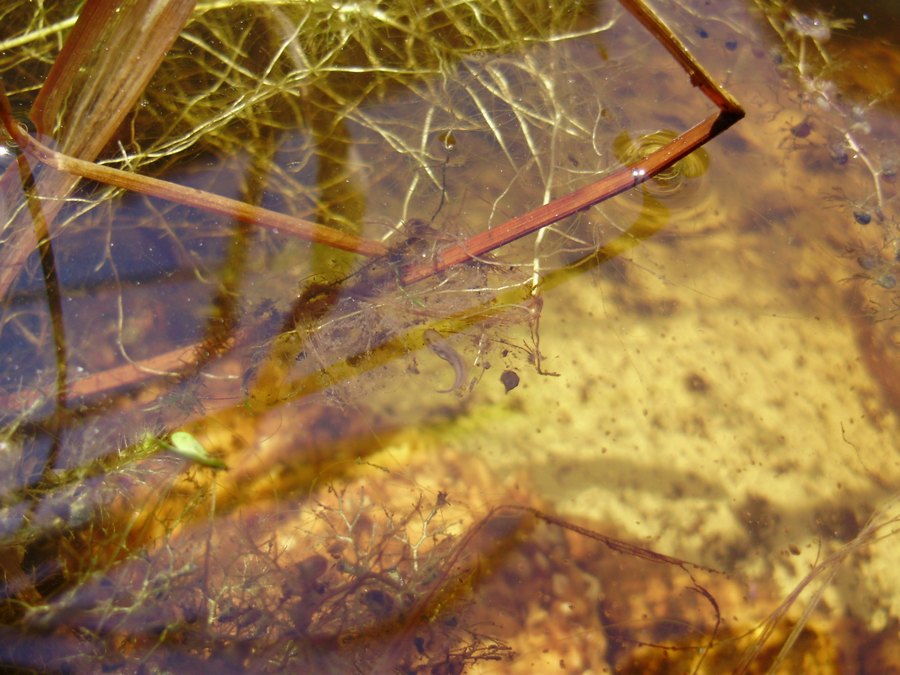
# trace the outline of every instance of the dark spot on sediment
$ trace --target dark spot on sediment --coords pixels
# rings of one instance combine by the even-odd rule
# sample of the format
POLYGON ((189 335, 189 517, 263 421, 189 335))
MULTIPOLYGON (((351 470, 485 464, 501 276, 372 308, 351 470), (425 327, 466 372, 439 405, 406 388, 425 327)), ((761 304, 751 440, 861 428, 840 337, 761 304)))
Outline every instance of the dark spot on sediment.
POLYGON ((780 521, 780 517, 770 502, 764 497, 757 495, 749 495, 743 503, 738 508, 736 514, 745 527, 751 541, 755 544, 764 543, 776 530, 780 521))
POLYGON ((860 521, 855 512, 848 507, 836 505, 832 507, 824 507, 818 510, 815 515, 816 532, 821 536, 827 538, 835 538, 840 541, 850 541, 858 534, 862 526, 860 521))
POLYGON ((797 138, 807 138, 811 134, 812 130, 812 124, 809 120, 805 120, 791 128, 791 134, 797 138))
POLYGON ((709 391, 710 387, 709 383, 700 374, 692 373, 686 378, 686 386, 689 391, 700 393, 705 393, 709 391))

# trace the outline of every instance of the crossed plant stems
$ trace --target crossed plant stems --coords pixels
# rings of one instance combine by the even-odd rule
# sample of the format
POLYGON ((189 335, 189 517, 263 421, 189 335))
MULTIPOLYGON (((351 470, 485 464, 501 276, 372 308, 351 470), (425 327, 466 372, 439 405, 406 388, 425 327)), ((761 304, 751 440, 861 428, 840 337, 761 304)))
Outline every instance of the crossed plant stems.
MULTIPOLYGON (((19 208, 30 213, 35 226, 49 297, 61 295, 52 288, 56 283, 48 224, 39 200, 33 197, 28 158, 59 172, 219 214, 250 225, 271 228, 306 241, 358 254, 390 273, 377 278, 378 282, 409 286, 435 276, 451 268, 483 257, 488 253, 637 186, 653 178, 739 121, 745 114, 738 102, 716 83, 669 28, 640 0, 619 1, 660 43, 688 74, 691 82, 717 107, 714 113, 646 156, 627 164, 589 184, 497 226, 441 248, 426 258, 405 258, 402 251, 389 250, 383 243, 204 191, 109 167, 55 150, 17 124, 9 101, 0 83, 0 119, 10 138, 20 147, 18 167, 28 202, 19 208)), ((70 400, 137 383, 158 373, 192 374, 208 360, 241 343, 241 334, 206 338, 203 344, 176 349, 139 362, 130 363, 70 383, 66 377, 63 333, 61 319, 53 325, 58 367, 56 404, 58 409, 66 408, 70 400)), ((301 297, 284 323, 285 331, 300 319, 319 318, 338 293, 311 286, 301 297)), ((415 619, 426 615, 431 605, 441 601, 438 584, 418 602, 401 628, 401 637, 411 634, 415 619)), ((42 398, 37 392, 19 391, 14 398, 18 408, 25 409, 42 398)), ((457 546, 445 569, 450 569, 478 528, 457 546)), ((531 515, 572 530, 572 526, 531 509, 531 515)), ((49 478, 55 461, 53 450, 44 465, 43 478, 49 478)), ((683 567, 686 562, 658 555, 654 560, 683 567)), ((628 544, 604 538, 601 542, 617 551, 628 544)), ((382 659, 389 667, 400 658, 391 650, 382 659)), ((644 549, 635 548, 624 551, 641 556, 653 555, 644 549)), ((368 278, 345 282, 361 289, 368 278)), ((636 235, 627 232, 620 236, 633 245, 636 235)), ((530 290, 536 298, 539 291, 537 282, 530 290)), ((615 254, 616 242, 604 246, 615 254)), ((16 563, 6 567, 21 574, 16 563)), ((36 110, 47 102, 37 101, 36 110)))
MULTIPOLYGON (((738 102, 716 82, 679 39, 642 0, 620 0, 621 4, 645 27, 683 68, 693 84, 717 107, 716 111, 660 148, 603 176, 596 181, 496 226, 439 249, 430 257, 395 266, 393 282, 405 286, 427 279, 448 269, 482 257, 487 253, 646 182, 727 129, 745 115, 738 102)), ((105 166, 57 152, 31 135, 14 119, 10 104, 0 83, 0 118, 7 132, 25 155, 60 172, 227 216, 243 223, 274 229, 300 239, 355 253, 377 261, 389 256, 388 248, 380 242, 197 189, 105 166)), ((142 362, 130 363, 72 383, 58 382, 68 396, 84 396, 135 383, 154 373, 196 371, 199 350, 194 346, 164 353, 142 362)), ((41 397, 23 390, 16 397, 21 406, 41 397)), ((46 223, 38 231, 38 240, 45 239, 46 223)), ((240 340, 221 340, 221 347, 232 345, 240 340)), ((25 183, 27 167, 19 161, 25 183)), ((33 204, 29 206, 33 214, 40 209, 33 204)), ((538 294, 537 283, 533 283, 532 294, 538 294)), ((45 268, 45 277, 52 277, 52 272, 45 268)), ((634 234, 626 233, 622 237, 634 238, 634 234)), ((616 250, 615 243, 607 250, 616 250)))

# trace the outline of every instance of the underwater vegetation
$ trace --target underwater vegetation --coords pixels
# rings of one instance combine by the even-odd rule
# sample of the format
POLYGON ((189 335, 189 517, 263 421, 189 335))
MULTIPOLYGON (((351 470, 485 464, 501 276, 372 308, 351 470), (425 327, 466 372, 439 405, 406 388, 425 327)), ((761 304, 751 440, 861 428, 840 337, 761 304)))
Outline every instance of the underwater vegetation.
POLYGON ((212 667, 227 672, 887 672, 900 666, 895 648, 900 610, 889 562, 896 546, 898 249, 894 172, 896 118, 876 116, 893 101, 880 85, 855 81, 841 39, 853 21, 777 2, 723 3, 713 18, 695 3, 587 2, 202 2, 7 3, 0 32, 0 219, 0 664, 24 672, 180 672, 212 667), (817 336, 839 324, 859 351, 828 361, 845 398, 820 402, 824 379, 776 387, 776 365, 798 373, 834 348, 811 340, 793 353, 768 316, 793 318, 817 336), (775 419, 801 398, 828 440, 775 419), (678 334, 665 322, 710 297, 722 302, 678 334), (685 364, 683 334, 720 335, 685 364), (660 357, 638 341, 644 332, 670 349, 660 357), (829 464, 800 465, 799 456, 828 451, 829 464), (765 296, 764 275, 783 283, 776 302, 765 296), (760 271, 756 286, 725 271, 760 271), (649 440, 638 444, 623 429, 645 429, 649 440), (739 340, 771 330, 772 343, 739 340), (720 357, 726 343, 737 343, 736 358, 720 357), (836 228, 811 203, 842 219, 836 228))

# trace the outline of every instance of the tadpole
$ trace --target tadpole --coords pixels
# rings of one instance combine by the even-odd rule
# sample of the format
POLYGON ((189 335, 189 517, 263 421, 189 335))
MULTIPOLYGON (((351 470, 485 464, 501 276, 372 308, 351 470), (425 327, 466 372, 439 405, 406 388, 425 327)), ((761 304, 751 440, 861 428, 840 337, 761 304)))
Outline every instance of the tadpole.
POLYGON ((507 394, 518 386, 520 379, 517 373, 512 370, 504 370, 499 379, 504 386, 507 394))

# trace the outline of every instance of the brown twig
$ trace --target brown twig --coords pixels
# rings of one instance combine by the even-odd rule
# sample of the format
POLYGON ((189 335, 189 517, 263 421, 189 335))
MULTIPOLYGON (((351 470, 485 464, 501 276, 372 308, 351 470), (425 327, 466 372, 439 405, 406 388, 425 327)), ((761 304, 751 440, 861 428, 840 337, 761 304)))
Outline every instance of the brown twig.
MULTIPOLYGON (((180 373, 194 365, 196 361, 196 344, 183 347, 179 347, 146 359, 120 365, 86 377, 69 381, 66 390, 67 398, 76 400, 123 387, 131 387, 147 379, 180 373)), ((0 394, 0 409, 17 410, 28 410, 40 405, 46 399, 39 390, 24 390, 11 394, 0 394)))
POLYGON ((660 43, 676 60, 687 73, 692 84, 700 89, 722 112, 732 118, 725 127, 716 131, 713 137, 743 117, 745 113, 742 107, 730 94, 717 84, 706 70, 693 56, 686 47, 664 22, 641 0, 619 0, 623 7, 633 15, 660 43))
POLYGON ((621 168, 600 180, 514 218, 495 228, 478 233, 460 244, 452 245, 440 251, 433 259, 407 266, 400 275, 401 283, 410 284, 424 279, 470 259, 477 258, 491 251, 645 182, 701 146, 741 118, 731 113, 717 113, 673 139, 670 143, 636 163, 621 168))
MULTIPOLYGON (((460 243, 446 247, 430 260, 414 263, 403 269, 399 276, 400 284, 409 285, 503 246, 649 180, 727 129, 744 116, 744 111, 736 100, 717 84, 664 23, 640 0, 620 0, 625 7, 652 33, 688 74, 692 83, 718 107, 719 111, 682 133, 665 146, 636 162, 621 168, 591 184, 514 218, 495 228, 481 232, 460 243)), ((310 241, 316 241, 342 249, 376 257, 387 254, 384 244, 206 192, 102 166, 57 153, 26 134, 12 119, 9 103, 0 85, 0 114, 9 133, 24 149, 39 160, 59 170, 218 213, 240 220, 278 229, 310 241)), ((125 366, 110 380, 101 374, 82 382, 78 394, 96 393, 111 380, 120 385, 143 379, 150 370, 177 370, 192 360, 180 349, 156 357, 143 365, 125 366)))
POLYGON ((481 232, 461 243, 449 246, 438 253, 432 260, 416 263, 405 268, 400 276, 401 283, 409 284, 422 280, 462 262, 478 257, 645 182, 697 149, 744 117, 744 110, 732 96, 716 83, 669 28, 640 0, 620 0, 621 4, 636 17, 685 70, 693 84, 718 107, 719 111, 678 136, 665 146, 640 161, 621 168, 593 183, 514 218, 495 228, 481 232))
MULTIPOLYGON (((56 127, 61 129, 55 139, 61 152, 86 161, 94 160, 111 139, 127 115, 134 107, 160 63, 192 14, 195 0, 92 0, 84 4, 34 102, 30 114, 38 133, 50 135, 56 127)), ((0 251, 0 297, 5 297, 31 253, 36 248, 28 210, 22 208, 24 197, 16 185, 19 179, 12 164, 0 179, 0 230, 4 239, 0 251)), ((68 174, 48 172, 36 176, 35 192, 40 196, 43 216, 52 234, 55 216, 79 178, 68 174)))
POLYGON ((22 150, 39 161, 59 171, 140 193, 194 207, 213 213, 227 216, 239 221, 259 225, 312 242, 316 242, 336 248, 369 256, 381 256, 387 253, 387 249, 383 244, 321 225, 194 188, 85 161, 56 152, 26 133, 13 119, 10 104, 0 83, 0 115, 7 131, 22 150))

